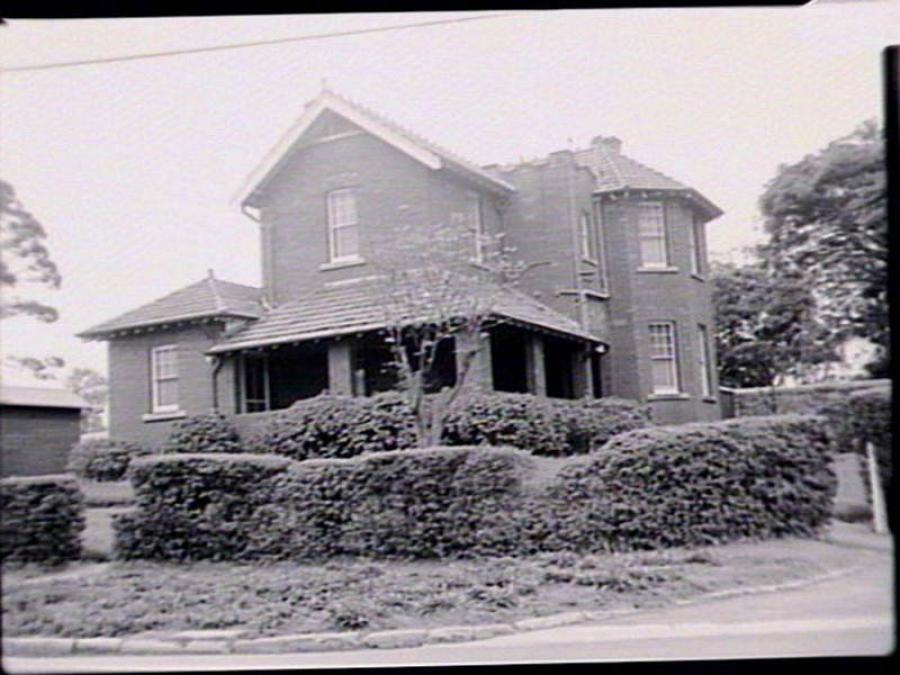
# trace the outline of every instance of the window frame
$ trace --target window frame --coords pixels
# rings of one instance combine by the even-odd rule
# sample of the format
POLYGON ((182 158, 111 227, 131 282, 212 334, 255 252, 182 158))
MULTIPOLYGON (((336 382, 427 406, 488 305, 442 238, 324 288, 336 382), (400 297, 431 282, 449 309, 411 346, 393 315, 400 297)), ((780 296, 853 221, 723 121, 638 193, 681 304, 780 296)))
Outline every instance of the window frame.
POLYGON ((484 264, 486 259, 485 250, 487 246, 484 223, 483 202, 482 196, 478 191, 470 190, 466 194, 467 204, 467 218, 473 234, 474 252, 473 260, 478 264, 484 264))
POLYGON ((699 351, 698 360, 701 371, 701 393, 704 398, 713 398, 713 388, 712 356, 711 352, 708 327, 704 324, 698 324, 699 351))
POLYGON ((599 285, 602 293, 609 294, 608 264, 606 252, 605 231, 603 219, 603 203, 595 203, 593 210, 593 218, 595 227, 596 243, 596 247, 599 285))
POLYGON ((326 214, 326 224, 328 243, 328 263, 338 263, 356 261, 361 260, 360 249, 360 235, 361 231, 359 219, 357 194, 355 187, 344 187, 328 191, 325 196, 326 214), (352 227, 357 229, 357 244, 355 253, 339 255, 337 231, 352 227), (350 222, 336 222, 336 212, 335 203, 337 196, 348 195, 352 198, 354 219, 350 222))
POLYGON ((648 323, 649 347, 649 358, 651 362, 651 393, 658 396, 681 394, 681 389, 679 367, 679 354, 676 322, 672 321, 655 321, 648 323), (659 388, 653 374, 653 362, 668 362, 670 366, 670 378, 673 383, 671 388, 659 388), (653 338, 655 327, 666 327, 668 331, 668 342, 671 350, 671 354, 661 355, 656 353, 653 338))
POLYGON ((239 410, 244 414, 251 414, 259 412, 266 412, 271 410, 271 390, 269 372, 268 354, 264 353, 260 355, 241 355, 239 363, 239 389, 240 393, 239 410), (262 373, 262 383, 264 398, 249 399, 248 376, 248 361, 254 361, 258 363, 262 373), (249 410, 250 401, 263 406, 260 410, 249 410))
POLYGON ((669 237, 665 203, 660 201, 642 201, 637 203, 637 223, 638 251, 640 258, 640 267, 644 269, 665 269, 671 267, 671 257, 669 249, 669 237), (652 207, 659 212, 659 234, 648 238, 641 229, 642 220, 641 216, 643 211, 652 207), (644 247, 646 241, 661 241, 662 261, 648 261, 644 247))
POLYGON ((596 240, 596 233, 593 226, 593 219, 589 211, 582 209, 579 216, 579 246, 582 259, 593 263, 598 264, 598 254, 596 240))
POLYGON ((690 263, 691 274, 700 277, 704 274, 705 269, 703 252, 703 223, 697 219, 696 214, 693 214, 691 222, 690 245, 690 251, 691 259, 690 263))
POLYGON ((150 372, 151 392, 150 407, 151 413, 167 413, 180 411, 178 382, 179 378, 178 360, 179 352, 177 343, 154 346, 150 350, 150 372), (160 381, 176 381, 175 398, 175 403, 159 404, 160 381), (173 368, 174 374, 160 376, 159 372, 161 363, 159 354, 170 353, 174 354, 173 368))

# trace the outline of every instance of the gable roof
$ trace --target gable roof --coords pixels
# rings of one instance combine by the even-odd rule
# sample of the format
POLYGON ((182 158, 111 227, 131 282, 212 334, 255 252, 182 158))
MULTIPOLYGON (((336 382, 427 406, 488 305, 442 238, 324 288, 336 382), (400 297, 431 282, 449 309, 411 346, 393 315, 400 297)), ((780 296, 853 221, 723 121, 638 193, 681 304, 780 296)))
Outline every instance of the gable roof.
POLYGON ((75 409, 84 409, 92 407, 89 403, 76 394, 67 390, 59 388, 49 388, 0 385, 0 404, 7 406, 38 407, 66 408, 75 409))
MULTIPOLYGON (((285 303, 272 310, 261 320, 248 325, 210 349, 208 353, 218 353, 382 329, 386 323, 386 316, 380 292, 369 277, 322 287, 302 300, 285 303)), ((518 290, 496 286, 487 289, 493 296, 493 313, 506 319, 555 333, 593 342, 602 342, 598 338, 584 330, 573 320, 548 307, 534 298, 518 290)))
POLYGON ((235 196, 235 201, 242 205, 250 204, 257 191, 277 170, 295 145, 323 112, 331 111, 433 170, 444 168, 464 175, 487 188, 504 193, 515 192, 515 187, 500 178, 429 140, 417 135, 376 113, 329 90, 323 90, 318 96, 307 104, 302 115, 270 150, 245 181, 235 196))
POLYGON ((90 339, 103 339, 141 327, 207 319, 217 317, 258 318, 264 313, 260 302, 261 290, 257 288, 220 280, 211 275, 204 279, 79 333, 78 337, 90 339))
POLYGON ((619 149, 612 149, 602 142, 596 142, 592 147, 575 152, 576 163, 591 169, 595 175, 595 193, 606 193, 629 190, 666 191, 674 191, 683 193, 695 199, 711 218, 717 217, 723 213, 720 208, 694 189, 621 153, 619 149))

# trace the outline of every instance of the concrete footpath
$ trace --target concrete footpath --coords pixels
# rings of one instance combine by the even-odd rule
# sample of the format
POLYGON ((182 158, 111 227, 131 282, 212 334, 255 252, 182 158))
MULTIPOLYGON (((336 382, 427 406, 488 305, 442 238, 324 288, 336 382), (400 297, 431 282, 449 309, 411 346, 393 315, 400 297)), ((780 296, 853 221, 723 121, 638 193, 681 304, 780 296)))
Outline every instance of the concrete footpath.
POLYGON ((603 661, 662 659, 758 658, 798 656, 830 656, 885 655, 894 651, 895 637, 892 539, 862 533, 833 543, 860 548, 860 564, 852 573, 830 576, 819 582, 782 590, 719 598, 686 605, 613 616, 581 623, 520 632, 477 641, 382 649, 358 649, 334 652, 262 654, 106 655, 81 655, 52 658, 7 657, 2 664, 8 672, 76 672, 169 671, 370 666, 603 661))

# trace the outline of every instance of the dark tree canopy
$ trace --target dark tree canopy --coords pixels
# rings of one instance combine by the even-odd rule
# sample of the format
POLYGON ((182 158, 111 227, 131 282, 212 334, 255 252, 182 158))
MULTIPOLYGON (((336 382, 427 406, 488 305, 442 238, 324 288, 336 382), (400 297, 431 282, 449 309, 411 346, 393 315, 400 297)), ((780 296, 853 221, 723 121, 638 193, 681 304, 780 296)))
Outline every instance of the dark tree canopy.
POLYGON ((816 317, 816 304, 813 294, 800 278, 774 274, 760 262, 742 266, 717 264, 713 266, 713 301, 716 324, 715 334, 721 385, 733 387, 752 387, 778 385, 788 375, 802 378, 815 366, 838 358, 831 344, 828 330, 816 317))
POLYGON ((59 289, 61 276, 45 244, 46 233, 40 222, 17 201, 13 187, 0 179, 0 288, 4 292, 0 308, 0 319, 16 316, 30 316, 44 322, 54 322, 58 317, 57 310, 41 302, 21 298, 9 293, 23 283, 31 283, 59 289))
POLYGON ((776 275, 802 277, 814 291, 820 318, 836 340, 856 336, 869 339, 885 351, 889 345, 889 327, 887 297, 887 248, 886 171, 882 135, 874 121, 867 121, 847 136, 831 143, 824 149, 794 164, 781 166, 759 201, 769 238, 761 253, 776 275))

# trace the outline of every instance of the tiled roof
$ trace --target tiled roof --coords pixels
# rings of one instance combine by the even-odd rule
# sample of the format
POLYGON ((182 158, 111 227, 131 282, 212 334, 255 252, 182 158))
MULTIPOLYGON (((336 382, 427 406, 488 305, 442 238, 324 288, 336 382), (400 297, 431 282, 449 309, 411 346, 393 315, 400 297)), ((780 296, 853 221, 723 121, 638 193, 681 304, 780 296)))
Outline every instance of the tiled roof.
POLYGON ((82 409, 92 407, 86 401, 76 394, 63 389, 14 386, 0 385, 0 404, 16 406, 64 408, 82 409))
POLYGON ((271 149, 246 180, 236 195, 236 200, 242 204, 251 203, 256 191, 273 173, 310 126, 326 110, 333 112, 427 165, 432 169, 446 168, 458 172, 491 189, 504 193, 515 192, 516 188, 498 176, 467 160, 435 143, 416 134, 375 112, 329 90, 323 90, 318 96, 307 104, 304 113, 271 149))
POLYGON ((195 320, 214 317, 232 317, 257 318, 264 314, 260 303, 261 289, 216 279, 211 275, 205 279, 86 330, 78 334, 82 338, 104 338, 118 332, 146 326, 195 320))
MULTIPOLYGON (((260 321, 250 324, 210 349, 210 353, 220 353, 242 349, 381 329, 385 326, 387 317, 382 292, 370 278, 323 287, 302 300, 285 303, 273 309, 260 321)), ((493 286, 484 291, 491 294, 490 306, 493 314, 554 332, 596 342, 601 340, 584 330, 573 320, 551 309, 539 301, 518 290, 493 286)))
POLYGON ((615 150, 606 147, 601 143, 575 153, 575 160, 580 165, 590 168, 596 177, 595 192, 613 192, 621 190, 667 190, 687 193, 696 198, 712 217, 721 215, 722 211, 718 207, 692 188, 615 150))

